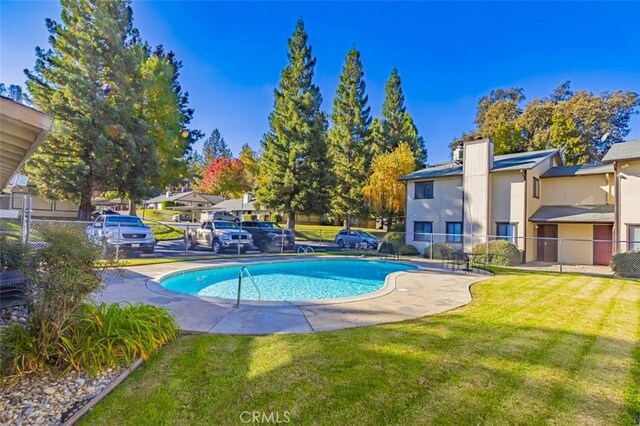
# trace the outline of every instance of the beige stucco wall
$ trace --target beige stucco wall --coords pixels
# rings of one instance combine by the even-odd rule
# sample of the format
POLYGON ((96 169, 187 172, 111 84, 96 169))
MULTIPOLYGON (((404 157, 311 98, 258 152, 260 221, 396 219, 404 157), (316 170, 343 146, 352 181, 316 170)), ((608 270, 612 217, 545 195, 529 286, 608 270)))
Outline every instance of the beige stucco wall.
MULTIPOLYGON (((36 195, 30 195, 31 199, 31 217, 35 219, 41 218, 72 219, 76 219, 77 217, 79 206, 65 201, 50 201, 36 195)), ((16 194, 15 198, 13 199, 12 208, 20 210, 22 209, 23 199, 19 194, 16 194)))
POLYGON ((550 168, 561 165, 555 155, 549 159, 540 163, 535 167, 527 170, 527 176, 526 195, 527 199, 526 204, 526 254, 525 262, 531 262, 536 260, 537 250, 535 237, 537 236, 537 231, 534 224, 528 220, 542 205, 544 198, 546 194, 543 180, 539 177, 550 168), (540 198, 533 197, 533 181, 534 177, 540 179, 540 198))
POLYGON ((512 223, 516 225, 516 244, 521 250, 525 250, 523 237, 527 219, 524 213, 525 187, 524 176, 518 171, 513 172, 491 173, 491 218, 489 225, 489 235, 496 235, 497 231, 496 222, 512 223))
POLYGON ((465 142, 464 147, 463 177, 464 195, 464 219, 463 230, 464 234, 473 235, 485 235, 490 233, 489 219, 490 203, 492 195, 491 187, 489 181, 489 173, 493 164, 493 143, 487 139, 477 141, 465 142))
POLYGON ((607 179, 606 174, 550 178, 541 179, 544 193, 542 200, 543 205, 590 205, 613 204, 613 192, 612 179, 607 179))
POLYGON ((573 240, 563 240, 559 243, 558 252, 558 261, 564 264, 576 264, 589 265, 593 264, 593 224, 558 224, 558 237, 561 239, 575 239, 573 240), (578 240, 588 240, 586 241, 576 241, 578 240))
MULTIPOLYGON (((618 177, 620 195, 619 212, 619 225, 620 229, 619 236, 621 240, 626 241, 629 237, 629 225, 640 225, 640 161, 621 161, 618 165, 618 177), (621 168, 622 164, 629 164, 629 167, 621 168)), ((626 244, 622 244, 621 250, 625 250, 626 244)))
POLYGON ((430 245, 429 241, 413 241, 414 223, 415 221, 433 222, 433 232, 436 234, 442 234, 446 233, 446 222, 462 222, 462 176, 449 177, 433 179, 434 183, 434 199, 415 199, 415 181, 408 182, 407 187, 406 228, 406 242, 417 247, 422 253, 426 247, 430 245))

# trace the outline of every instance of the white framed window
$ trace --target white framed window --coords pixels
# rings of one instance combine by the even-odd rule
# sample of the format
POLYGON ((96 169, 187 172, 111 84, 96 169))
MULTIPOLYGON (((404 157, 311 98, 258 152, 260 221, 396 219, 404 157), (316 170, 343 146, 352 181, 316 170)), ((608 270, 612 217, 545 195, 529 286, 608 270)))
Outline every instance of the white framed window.
POLYGON ((496 224, 496 234, 499 240, 505 240, 513 244, 515 244, 516 231, 516 227, 514 223, 498 222, 496 224))
POLYGON ((635 224, 633 225, 628 225, 629 235, 629 251, 640 251, 640 225, 635 224))
POLYGON ((414 222, 414 232, 413 241, 428 241, 432 232, 432 222, 414 222))

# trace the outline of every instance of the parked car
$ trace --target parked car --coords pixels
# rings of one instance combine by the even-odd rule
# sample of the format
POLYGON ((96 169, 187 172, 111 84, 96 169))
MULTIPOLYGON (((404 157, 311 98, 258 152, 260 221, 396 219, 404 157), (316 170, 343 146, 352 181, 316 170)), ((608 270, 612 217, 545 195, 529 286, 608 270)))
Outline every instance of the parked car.
POLYGON ((192 222, 193 220, 192 216, 189 214, 177 214, 173 216, 172 217, 172 221, 175 222, 192 222))
POLYGON ((106 250, 115 250, 116 246, 120 251, 134 251, 139 250, 145 253, 150 254, 154 252, 156 241, 152 231, 136 216, 103 214, 98 217, 93 224, 87 227, 87 236, 94 244, 102 246, 106 250))
POLYGON ((226 211, 213 211, 209 213, 208 218, 209 221, 214 221, 218 220, 234 222, 238 223, 240 222, 240 218, 230 212, 226 211))
POLYGON ((240 252, 245 253, 253 244, 253 240, 251 234, 245 230, 240 230, 238 224, 232 222, 219 220, 213 221, 204 221, 200 227, 189 230, 188 239, 190 249, 194 249, 199 245, 209 247, 216 254, 221 253, 226 250, 237 250, 240 245, 240 252))
POLYGON ((282 248, 285 250, 293 250, 295 243, 295 236, 293 231, 279 227, 276 223, 260 221, 245 221, 241 222, 242 229, 252 234, 254 244, 261 252, 278 251, 282 248))
POLYGON ((334 242, 340 247, 354 247, 360 245, 366 244, 368 248, 377 248, 380 242, 378 238, 371 234, 367 232, 358 230, 353 230, 349 231, 345 230, 341 230, 335 235, 334 242))

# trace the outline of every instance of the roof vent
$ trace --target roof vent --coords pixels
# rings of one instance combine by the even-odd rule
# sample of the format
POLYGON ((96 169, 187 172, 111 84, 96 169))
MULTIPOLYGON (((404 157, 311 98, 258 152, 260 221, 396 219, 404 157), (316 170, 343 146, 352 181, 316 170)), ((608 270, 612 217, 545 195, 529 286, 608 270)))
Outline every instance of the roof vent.
POLYGON ((463 161, 464 152, 464 148, 463 144, 461 144, 457 146, 453 152, 453 161, 456 163, 462 163, 463 161))

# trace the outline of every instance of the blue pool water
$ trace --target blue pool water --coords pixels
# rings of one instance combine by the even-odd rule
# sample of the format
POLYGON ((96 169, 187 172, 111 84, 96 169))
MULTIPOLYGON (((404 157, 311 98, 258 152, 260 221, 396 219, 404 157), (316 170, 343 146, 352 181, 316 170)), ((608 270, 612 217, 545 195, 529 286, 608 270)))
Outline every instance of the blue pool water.
MULTIPOLYGON (((273 301, 292 301, 315 300, 350 297, 375 292, 383 287, 386 276, 393 272, 413 270, 418 267, 404 264, 379 261, 355 260, 316 260, 312 261, 296 261, 249 265, 249 270, 262 294, 260 300, 273 301)), ((233 299, 237 297, 238 276, 241 266, 234 266, 190 271, 173 275, 161 280, 160 284, 167 289, 193 295, 233 299)), ((258 292, 248 278, 243 278, 241 299, 246 300, 259 300, 258 292)))

